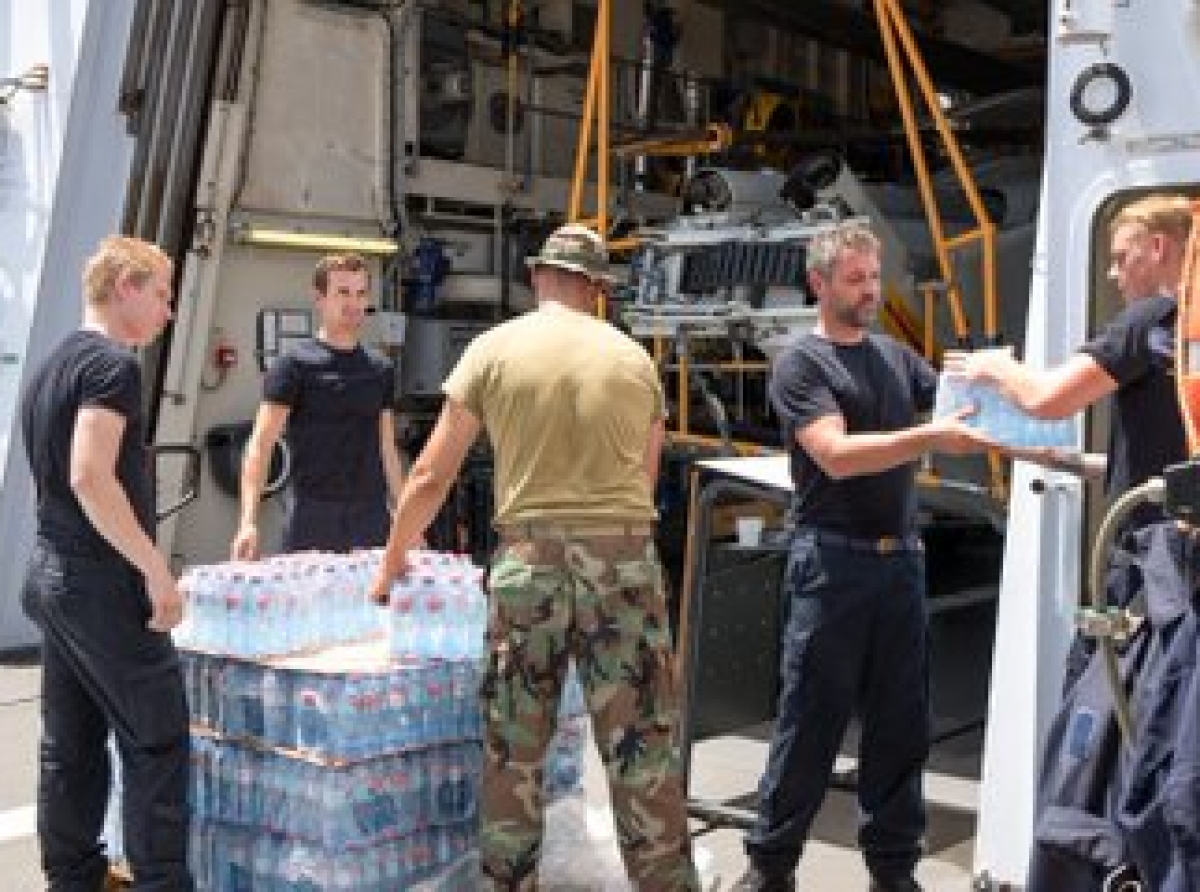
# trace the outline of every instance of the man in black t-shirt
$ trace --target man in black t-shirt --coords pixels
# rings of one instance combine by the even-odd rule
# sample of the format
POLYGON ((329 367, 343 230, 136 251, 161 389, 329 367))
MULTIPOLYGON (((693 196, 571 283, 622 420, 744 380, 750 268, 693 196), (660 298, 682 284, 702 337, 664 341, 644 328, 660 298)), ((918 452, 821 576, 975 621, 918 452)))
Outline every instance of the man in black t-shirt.
MULTIPOLYGON (((1126 304, 1121 313, 1099 334, 1058 367, 1039 372, 1015 360, 1009 351, 995 350, 946 354, 945 368, 950 373, 995 384, 1010 399, 1030 414, 1048 419, 1069 417, 1111 394, 1115 395, 1107 461, 1090 455, 1079 462, 1063 455, 1029 456, 1054 468, 1090 475, 1105 472, 1106 493, 1112 500, 1187 457, 1186 437, 1176 395, 1174 363, 1176 296, 1180 284, 1184 251, 1192 225, 1189 201, 1181 196, 1151 196, 1128 204, 1113 219, 1110 230, 1111 276, 1126 304)), ((1161 509, 1147 507, 1134 526, 1161 519, 1161 509)))
POLYGON ((370 277, 364 261, 357 255, 332 255, 318 262, 313 280, 319 325, 318 337, 300 344, 273 363, 264 380, 264 394, 242 464, 240 525, 230 549, 233 559, 256 559, 260 550, 256 517, 271 453, 284 429, 291 452, 294 502, 284 525, 283 550, 289 552, 311 549, 345 552, 355 548, 384 545, 390 525, 389 499, 398 497, 403 481, 393 413, 395 379, 393 362, 359 342, 368 304, 370 277))
POLYGON ((834 762, 851 714, 859 713, 862 724, 858 794, 862 818, 859 841, 875 890, 919 890, 913 877, 925 824, 920 777, 929 746, 924 557, 916 523, 915 463, 925 452, 978 453, 990 445, 962 420, 966 413, 918 424, 918 415, 933 408, 936 374, 919 356, 890 338, 868 331, 881 303, 879 241, 862 224, 848 223, 812 238, 806 245, 809 283, 818 300, 818 326, 775 359, 768 391, 789 450, 795 494, 792 509, 795 526, 786 582, 789 607, 780 663, 781 685, 768 761, 760 784, 758 821, 745 840, 750 867, 734 887, 737 892, 771 892, 794 889, 794 872, 812 821, 826 793, 834 762))
POLYGON ((171 317, 171 262, 157 247, 133 238, 106 238, 83 272, 86 297, 83 328, 68 336, 30 376, 21 399, 22 433, 37 492, 37 538, 22 595, 23 609, 42 630, 42 723, 37 824, 43 866, 51 892, 101 889, 108 867, 100 840, 111 780, 106 738, 115 733, 124 779, 123 837, 136 891, 185 892, 193 887, 185 862, 188 832, 187 806, 188 718, 180 661, 168 633, 182 618, 182 596, 166 561, 152 541, 155 520, 145 438, 140 370, 131 349, 152 343, 171 317))

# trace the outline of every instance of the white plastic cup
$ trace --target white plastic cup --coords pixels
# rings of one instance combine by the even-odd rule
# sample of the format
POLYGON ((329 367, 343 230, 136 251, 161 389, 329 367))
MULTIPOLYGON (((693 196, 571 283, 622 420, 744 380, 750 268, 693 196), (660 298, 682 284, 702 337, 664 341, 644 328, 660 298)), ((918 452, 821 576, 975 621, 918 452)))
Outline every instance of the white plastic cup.
POLYGON ((736 518, 737 541, 740 546, 747 547, 756 547, 761 545, 764 526, 764 518, 757 516, 744 516, 736 518))

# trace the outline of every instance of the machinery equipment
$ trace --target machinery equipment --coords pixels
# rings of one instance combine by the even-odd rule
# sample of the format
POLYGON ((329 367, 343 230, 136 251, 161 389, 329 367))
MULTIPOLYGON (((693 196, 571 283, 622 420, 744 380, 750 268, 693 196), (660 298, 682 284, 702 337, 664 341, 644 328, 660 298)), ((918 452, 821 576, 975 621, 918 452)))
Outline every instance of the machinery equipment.
MULTIPOLYGON (((640 103, 641 68, 612 57, 639 54, 640 25, 611 17, 611 3, 546 2, 514 14, 502 3, 317 0, 38 3, 0 0, 0 20, 21 36, 0 71, 0 441, 0 565, 13 592, 31 539, 29 483, 15 445, 14 404, 23 374, 78 317, 77 269, 100 234, 117 228, 161 241, 177 258, 179 299, 171 339, 146 356, 147 403, 157 442, 193 444, 252 412, 262 382, 256 362, 242 362, 213 376, 217 355, 255 356, 260 318, 288 321, 308 308, 308 276, 320 252, 350 247, 371 253, 381 330, 371 335, 398 359, 406 438, 416 446, 430 423, 437 377, 470 334, 526 305, 520 260, 563 215, 588 220, 632 254, 629 287, 616 307, 653 350, 672 386, 676 425, 686 436, 699 427, 688 406, 699 392, 710 415, 729 416, 703 446, 723 452, 742 447, 738 424, 765 414, 762 387, 767 359, 779 343, 812 321, 797 275, 805 235, 848 215, 869 216, 886 244, 889 322, 933 355, 941 343, 1004 335, 1036 363, 1053 364, 1081 342, 1105 301, 1101 243, 1113 206, 1136 193, 1195 182, 1200 115, 1186 99, 1200 85, 1196 3, 1185 0, 1148 4, 1055 0, 1050 9, 1045 174, 1033 155, 1008 165, 968 159, 981 186, 973 198, 949 175, 929 169, 927 182, 866 182, 844 167, 826 187, 775 171, 733 170, 724 156, 740 137, 710 120, 710 88, 727 67, 726 10, 767 16, 761 55, 784 61, 822 18, 870 24, 843 4, 671 3, 680 27, 661 25, 649 42, 655 77, 676 77, 678 102, 640 103), (584 175, 592 150, 571 141, 579 130, 600 131, 599 106, 616 110, 598 160, 644 157, 700 146, 677 195, 637 182, 627 161, 584 175), (930 189, 958 199, 940 236, 917 213, 930 189), (999 272, 994 313, 980 303, 989 264, 999 272), (586 58, 587 40, 599 33, 613 50, 586 58), (1013 184, 1042 180, 1040 205, 1013 184), (948 246, 965 256, 963 264, 942 262, 948 246), (987 261, 988 222, 995 227, 995 254, 987 261), (1004 285, 1005 266, 1023 276, 1004 285), (982 327, 963 324, 982 309, 982 327)), ((1087 497, 1078 483, 1019 465, 1007 505, 954 486, 987 478, 940 467, 942 508, 997 519, 1007 530, 976 859, 978 871, 1010 883, 1023 875, 1037 742, 1057 696, 1056 678, 1080 586, 1087 497)), ((225 555, 237 510, 206 462, 199 473, 199 498, 159 527, 159 540, 182 565, 225 555)), ((1020 85, 1015 65, 940 44, 940 59, 960 60, 944 77, 973 85, 1020 85)), ((842 89, 831 109, 851 99, 859 68, 824 45, 804 60, 812 80, 829 71, 842 89)), ((32 635, 11 599, 0 607, 0 646, 28 644, 32 635)), ((871 28, 844 29, 843 45, 885 56, 871 28)), ((186 470, 160 473, 162 499, 174 502, 188 486, 186 470)), ((906 55, 908 39, 894 27, 892 56, 906 55)), ((880 0, 877 10, 895 25, 899 4, 880 0)), ((461 502, 483 504, 483 486, 471 484, 461 502)))

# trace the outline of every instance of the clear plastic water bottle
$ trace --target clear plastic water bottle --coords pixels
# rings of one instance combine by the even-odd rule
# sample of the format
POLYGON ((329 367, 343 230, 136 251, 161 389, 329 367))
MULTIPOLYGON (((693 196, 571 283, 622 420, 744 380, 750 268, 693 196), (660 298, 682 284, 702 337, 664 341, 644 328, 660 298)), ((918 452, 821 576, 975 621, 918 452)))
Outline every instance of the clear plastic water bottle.
POLYGON ((393 658, 400 659, 417 656, 418 640, 419 636, 418 625, 420 618, 418 607, 418 591, 411 577, 406 575, 393 583, 389 599, 390 626, 389 631, 389 651, 393 658))
POLYGON ((260 833, 252 842, 252 865, 253 889, 268 889, 273 886, 278 866, 278 857, 273 837, 267 833, 260 833))
POLYGON ((447 631, 446 593, 437 576, 430 574, 422 578, 420 585, 420 600, 418 614, 424 626, 418 630, 419 638, 418 655, 428 658, 438 658, 444 656, 447 631))
POLYGON ((444 644, 441 656, 449 660, 456 660, 465 657, 470 646, 470 599, 463 573, 455 571, 443 577, 446 603, 444 644))
POLYGON ((247 736, 262 741, 265 735, 265 721, 262 683, 264 671, 262 666, 254 663, 242 664, 243 683, 241 689, 241 695, 243 699, 242 712, 245 725, 243 733, 247 736))
POLYGON ((295 745, 295 734, 292 717, 292 694, 290 690, 290 678, 288 673, 268 667, 262 670, 261 693, 263 720, 263 737, 265 741, 274 746, 290 747, 295 745))
POLYGON ((297 743, 300 750, 322 755, 329 753, 330 734, 329 723, 329 708, 323 688, 318 677, 306 674, 296 685, 296 707, 297 743))
POLYGON ((387 689, 388 705, 384 727, 384 744, 389 751, 397 751, 410 745, 413 740, 408 702, 407 673, 403 667, 395 667, 388 677, 387 689))

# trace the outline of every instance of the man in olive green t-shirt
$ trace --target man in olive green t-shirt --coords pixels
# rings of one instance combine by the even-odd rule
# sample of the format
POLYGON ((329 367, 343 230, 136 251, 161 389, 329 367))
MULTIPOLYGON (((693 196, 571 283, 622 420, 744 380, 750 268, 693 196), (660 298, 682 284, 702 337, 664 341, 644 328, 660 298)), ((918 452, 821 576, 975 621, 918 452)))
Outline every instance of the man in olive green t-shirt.
POLYGON ((655 366, 640 345, 594 315, 597 296, 608 279, 606 249, 594 233, 580 226, 563 226, 551 235, 538 255, 528 260, 538 308, 492 329, 472 342, 443 386, 446 397, 440 417, 402 492, 373 594, 382 603, 406 564, 406 556, 442 504, 479 429, 486 428, 495 458, 495 523, 502 540, 490 572, 489 664, 482 687, 485 728, 481 860, 488 887, 506 890, 534 889, 543 828, 541 788, 543 758, 552 734, 569 659, 575 659, 608 777, 622 854, 638 892, 689 892, 700 888, 692 860, 675 733, 678 704, 660 564, 653 544, 654 488, 663 437, 665 405, 655 366))

